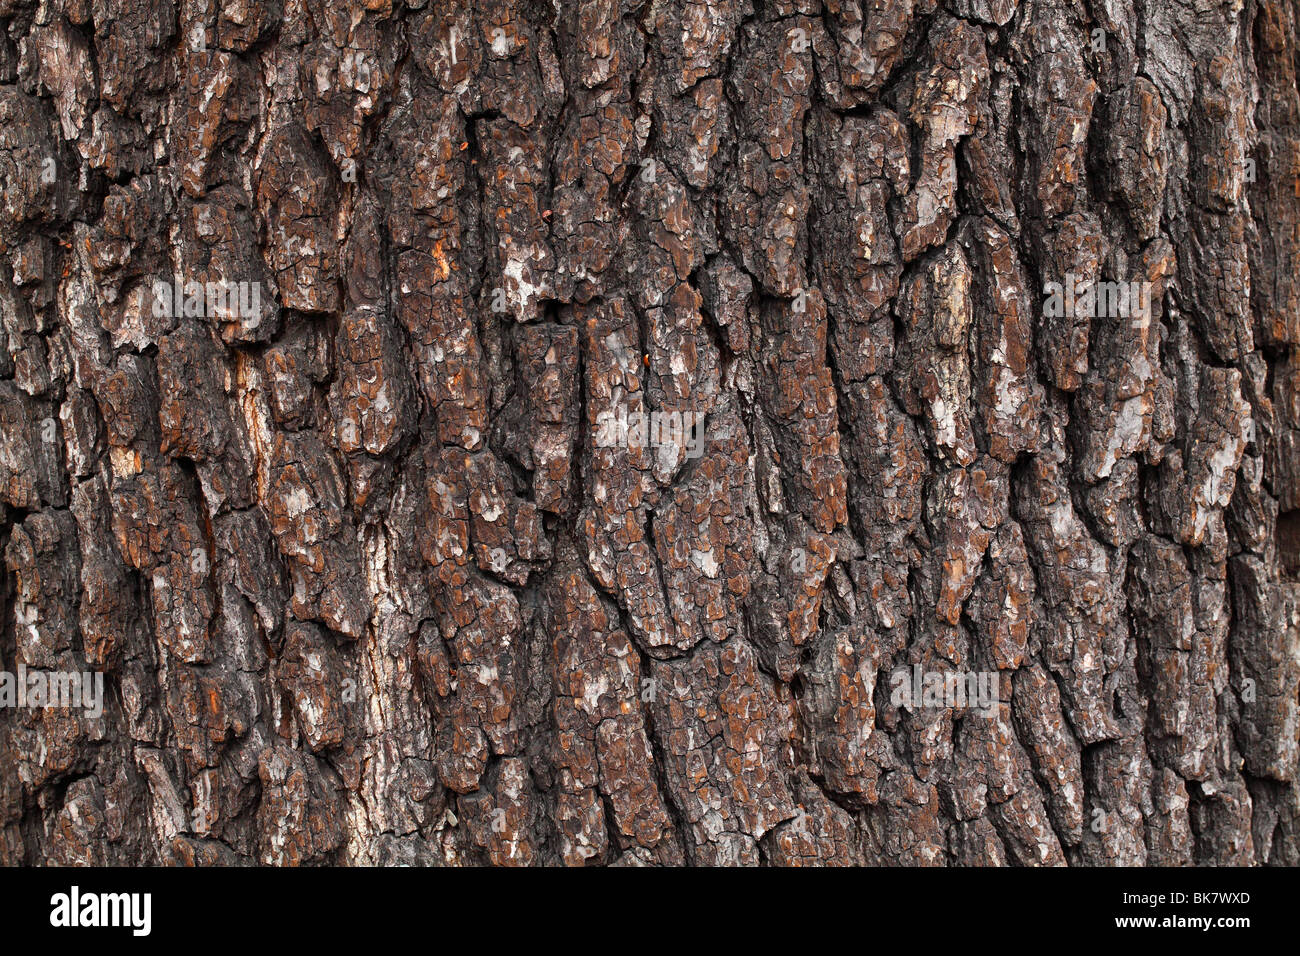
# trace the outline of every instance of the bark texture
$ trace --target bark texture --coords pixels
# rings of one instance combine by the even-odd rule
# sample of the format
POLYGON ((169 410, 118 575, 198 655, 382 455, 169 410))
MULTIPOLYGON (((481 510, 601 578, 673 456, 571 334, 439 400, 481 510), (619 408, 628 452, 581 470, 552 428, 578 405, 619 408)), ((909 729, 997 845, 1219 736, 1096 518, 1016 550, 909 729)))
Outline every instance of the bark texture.
POLYGON ((105 710, 0 709, 0 863, 225 864, 1300 864, 1297 725, 1300 648, 1300 9, 1294 0, 647 0, 0 0, 0 547, 4 568, 0 667, 105 672, 105 710), (1043 290, 1070 277, 1150 284, 1150 311, 1134 319, 1057 313, 1043 290), (898 703, 893 675, 996 672, 996 712, 898 703), (701 441, 597 442, 607 412, 702 415, 701 441), (257 309, 157 310, 157 282, 257 283, 257 309))

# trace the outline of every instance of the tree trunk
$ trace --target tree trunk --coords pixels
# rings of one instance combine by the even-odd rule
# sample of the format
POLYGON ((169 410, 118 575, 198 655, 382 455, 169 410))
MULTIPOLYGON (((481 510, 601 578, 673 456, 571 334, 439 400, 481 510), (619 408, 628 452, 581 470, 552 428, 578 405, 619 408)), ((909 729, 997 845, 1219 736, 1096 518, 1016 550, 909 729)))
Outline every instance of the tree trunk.
POLYGON ((512 0, 182 0, 0 0, 0 547, 5 563, 0 661, 0 864, 1300 864, 1296 689, 1300 675, 1300 7, 1294 2, 983 0, 545 2, 512 0), (57 672, 88 677, 55 700, 57 672))

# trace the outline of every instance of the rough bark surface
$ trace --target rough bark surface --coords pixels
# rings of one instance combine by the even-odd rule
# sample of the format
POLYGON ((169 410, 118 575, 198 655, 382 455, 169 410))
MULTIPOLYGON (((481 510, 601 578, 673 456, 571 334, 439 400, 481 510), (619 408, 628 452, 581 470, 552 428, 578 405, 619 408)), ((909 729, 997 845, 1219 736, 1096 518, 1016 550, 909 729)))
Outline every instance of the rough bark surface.
POLYGON ((1300 668, 1300 7, 1292 0, 708 0, 42 0, 0 0, 0 551, 4 566, 0 667, 104 672, 105 710, 0 709, 0 864, 1300 864, 1296 697, 1300 668), (1069 276, 1150 284, 1150 309, 1136 320, 1054 314, 1043 290, 1069 276), (898 704, 891 675, 996 672, 996 712, 898 704), (701 445, 597 442, 605 413, 702 415, 701 445), (157 314, 157 282, 259 283, 260 307, 157 314))

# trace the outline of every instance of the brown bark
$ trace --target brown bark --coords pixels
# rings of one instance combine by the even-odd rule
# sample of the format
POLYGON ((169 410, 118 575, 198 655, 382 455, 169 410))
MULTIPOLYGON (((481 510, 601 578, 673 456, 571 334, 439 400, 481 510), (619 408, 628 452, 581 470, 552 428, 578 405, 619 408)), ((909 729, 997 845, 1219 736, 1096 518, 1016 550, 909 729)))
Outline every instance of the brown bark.
POLYGON ((0 707, 0 863, 822 864, 1300 864, 1297 691, 1300 667, 1300 10, 1295 2, 984 0, 563 2, 379 0, 0 0, 0 549, 5 563, 0 670, 104 672, 104 710, 0 707), (1149 289, 1149 308, 1056 309, 1049 291, 1076 278, 1149 289), (158 309, 157 283, 244 283, 259 299, 158 309), (899 686, 989 674, 996 702, 899 700, 899 686), (700 427, 637 441, 637 413, 700 427))

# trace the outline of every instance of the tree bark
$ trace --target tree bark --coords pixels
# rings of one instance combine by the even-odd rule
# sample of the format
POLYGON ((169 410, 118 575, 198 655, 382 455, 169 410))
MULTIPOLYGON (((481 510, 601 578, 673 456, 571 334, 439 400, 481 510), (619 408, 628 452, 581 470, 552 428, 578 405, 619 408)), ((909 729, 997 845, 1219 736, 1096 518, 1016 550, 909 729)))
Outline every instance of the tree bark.
POLYGON ((1300 863, 1297 763, 1300 607, 1300 5, 1291 1, 908 0, 767 2, 426 0, 0 0, 0 549, 5 563, 0 671, 103 673, 103 708, 0 707, 0 864, 685 864, 1123 865, 1300 863))

